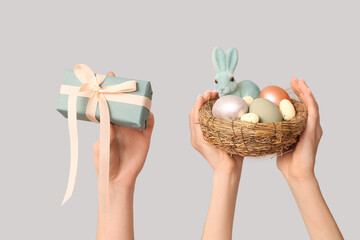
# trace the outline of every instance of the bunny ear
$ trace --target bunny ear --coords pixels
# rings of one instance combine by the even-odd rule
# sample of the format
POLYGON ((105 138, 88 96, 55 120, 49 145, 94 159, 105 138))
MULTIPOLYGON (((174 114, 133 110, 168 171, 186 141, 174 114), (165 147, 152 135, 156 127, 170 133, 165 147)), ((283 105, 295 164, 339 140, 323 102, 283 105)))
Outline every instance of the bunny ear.
POLYGON ((213 64, 215 68, 216 72, 226 71, 226 59, 224 51, 220 48, 219 47, 215 47, 212 54, 212 58, 213 64))
POLYGON ((227 51, 226 56, 226 67, 228 71, 234 72, 235 69, 237 65, 238 59, 238 53, 236 48, 231 48, 227 51))

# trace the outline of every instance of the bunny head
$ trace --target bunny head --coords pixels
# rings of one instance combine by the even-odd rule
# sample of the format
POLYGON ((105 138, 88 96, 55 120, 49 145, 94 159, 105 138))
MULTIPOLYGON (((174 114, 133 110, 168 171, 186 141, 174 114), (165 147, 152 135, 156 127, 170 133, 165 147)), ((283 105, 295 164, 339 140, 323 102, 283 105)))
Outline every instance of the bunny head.
POLYGON ((233 73, 236 67, 238 60, 238 51, 234 48, 230 48, 225 54, 223 50, 219 47, 215 47, 213 51, 212 58, 213 64, 215 68, 216 72, 215 81, 215 88, 219 94, 219 98, 233 92, 237 89, 237 83, 234 78, 233 73))

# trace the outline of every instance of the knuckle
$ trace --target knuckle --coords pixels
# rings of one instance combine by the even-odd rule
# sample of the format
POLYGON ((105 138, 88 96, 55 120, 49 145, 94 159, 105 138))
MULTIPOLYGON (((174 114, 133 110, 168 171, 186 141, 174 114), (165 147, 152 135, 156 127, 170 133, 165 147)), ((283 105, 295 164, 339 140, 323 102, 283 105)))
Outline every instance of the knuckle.
POLYGON ((192 141, 192 146, 197 150, 199 150, 200 146, 200 142, 196 139, 192 141))

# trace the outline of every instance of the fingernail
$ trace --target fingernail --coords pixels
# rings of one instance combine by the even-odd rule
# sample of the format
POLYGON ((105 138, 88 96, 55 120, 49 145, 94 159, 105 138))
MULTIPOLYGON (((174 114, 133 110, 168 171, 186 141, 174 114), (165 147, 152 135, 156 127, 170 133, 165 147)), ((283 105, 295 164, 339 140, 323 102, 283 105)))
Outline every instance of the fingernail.
POLYGON ((292 79, 296 81, 298 81, 298 79, 294 76, 292 76, 292 79))
POLYGON ((303 81, 305 84, 305 81, 301 76, 300 81, 303 81))
POLYGON ((211 91, 214 93, 215 93, 218 91, 216 90, 211 91))
POLYGON ((199 94, 197 98, 197 101, 201 96, 201 94, 199 94))

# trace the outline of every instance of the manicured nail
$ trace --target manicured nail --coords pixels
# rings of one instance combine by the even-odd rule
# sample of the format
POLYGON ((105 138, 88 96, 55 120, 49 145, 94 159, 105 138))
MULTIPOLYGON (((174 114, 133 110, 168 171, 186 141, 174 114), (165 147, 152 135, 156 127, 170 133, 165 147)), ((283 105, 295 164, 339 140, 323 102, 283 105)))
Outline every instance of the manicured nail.
POLYGON ((300 81, 301 81, 305 83, 305 81, 301 76, 300 81))
POLYGON ((201 97, 201 94, 199 94, 197 98, 198 101, 201 97))
POLYGON ((115 77, 115 74, 111 71, 110 70, 107 74, 107 76, 111 76, 115 77))

